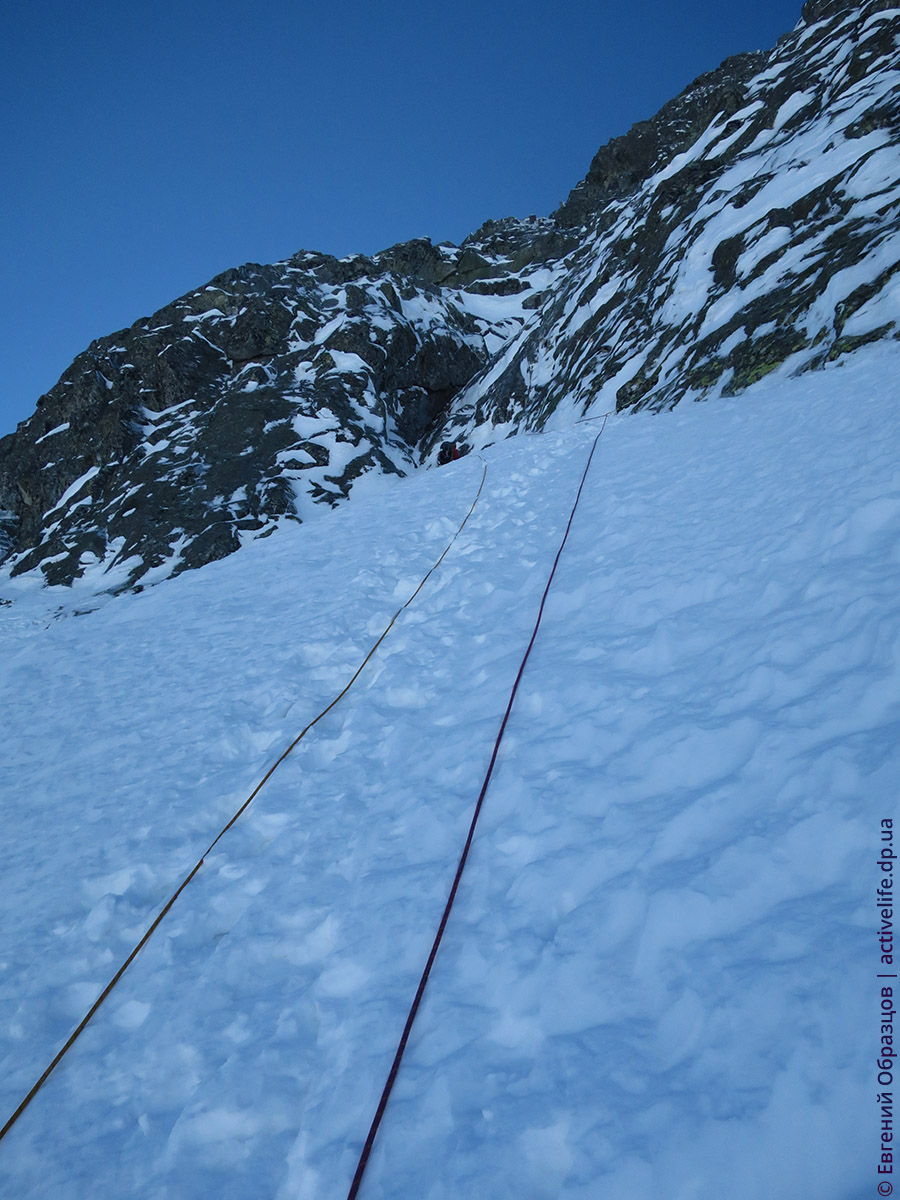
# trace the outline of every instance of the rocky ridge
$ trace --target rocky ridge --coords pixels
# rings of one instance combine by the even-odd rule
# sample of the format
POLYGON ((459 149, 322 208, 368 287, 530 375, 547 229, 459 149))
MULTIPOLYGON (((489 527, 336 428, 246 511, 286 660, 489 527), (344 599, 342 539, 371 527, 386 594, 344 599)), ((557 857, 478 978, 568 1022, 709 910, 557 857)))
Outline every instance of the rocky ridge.
POLYGON ((586 176, 552 217, 488 222, 459 247, 417 239, 374 255, 341 259, 302 251, 283 263, 236 267, 130 328, 91 343, 14 434, 0 440, 0 551, 6 572, 40 571, 48 583, 67 584, 87 571, 106 572, 110 587, 135 587, 225 556, 242 543, 343 499, 367 471, 401 474, 435 461, 438 444, 449 437, 467 447, 609 407, 660 409, 717 392, 737 393, 771 370, 814 370, 900 328, 900 9, 886 1, 807 0, 800 24, 768 53, 740 55, 697 80, 656 115, 598 151, 586 176))
POLYGON ((768 54, 740 56, 700 79, 656 116, 598 152, 587 176, 554 217, 567 226, 578 220, 581 245, 566 261, 567 274, 532 322, 459 395, 443 436, 493 437, 522 427, 539 429, 559 406, 575 417, 591 409, 661 409, 719 392, 734 396, 773 370, 805 371, 820 368, 874 339, 899 336, 900 322, 900 8, 881 0, 859 5, 822 2, 805 5, 803 22, 768 54))
POLYGON ((80 355, 17 433, 0 442, 0 501, 14 573, 40 568, 49 583, 66 583, 98 562, 125 568, 125 583, 201 565, 236 550, 242 537, 266 535, 283 518, 303 518, 314 504, 333 504, 346 497, 355 479, 369 470, 400 474, 415 468, 417 446, 445 414, 452 398, 519 326, 508 305, 493 316, 494 293, 509 290, 526 300, 533 276, 545 277, 549 240, 570 244, 537 222, 494 225, 462 247, 434 246, 424 239, 391 248, 371 259, 360 256, 344 260, 303 252, 272 266, 248 265, 228 272, 128 329, 98 340, 80 355), (541 246, 541 266, 531 262, 527 246, 541 246))

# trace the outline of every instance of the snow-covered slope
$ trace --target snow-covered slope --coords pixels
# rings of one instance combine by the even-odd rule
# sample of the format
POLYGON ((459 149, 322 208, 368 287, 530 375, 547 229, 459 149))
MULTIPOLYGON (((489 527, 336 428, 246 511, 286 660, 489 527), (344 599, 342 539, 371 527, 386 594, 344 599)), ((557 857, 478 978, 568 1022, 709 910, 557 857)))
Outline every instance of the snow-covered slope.
MULTIPOLYGON (((881 819, 895 816, 900 758, 900 428, 896 419, 897 348, 869 347, 798 380, 765 379, 746 397, 612 419, 603 435, 514 711, 465 879, 361 1194, 370 1199, 719 1200, 858 1200, 877 1186, 877 885, 881 819)), ((344 1197, 447 891, 509 690, 596 426, 588 424, 491 447, 484 493, 465 531, 345 700, 300 745, 214 852, 78 1043, 0 1147, 0 1195, 75 1200, 344 1197)), ((475 494, 482 466, 474 455, 441 470, 381 484, 367 498, 139 595, 98 596, 87 583, 45 589, 27 574, 5 584, 0 669, 6 705, 2 797, 4 919, 0 925, 0 1089, 4 1114, 12 1110, 179 880, 290 739, 335 694, 455 530, 475 494)))
POLYGON ((552 217, 488 221, 459 247, 417 239, 374 255, 342 259, 302 252, 279 264, 232 269, 144 321, 90 345, 14 434, 0 440, 0 551, 4 574, 34 571, 54 584, 109 570, 109 586, 135 586, 205 564, 349 494, 366 473, 402 474, 435 462, 442 439, 478 447, 514 431, 543 429, 554 412, 563 423, 590 409, 665 408, 685 398, 740 392, 768 373, 814 371, 873 341, 897 339, 900 320, 900 8, 889 0, 807 0, 800 23, 770 51, 735 56, 598 152, 585 178, 552 217))

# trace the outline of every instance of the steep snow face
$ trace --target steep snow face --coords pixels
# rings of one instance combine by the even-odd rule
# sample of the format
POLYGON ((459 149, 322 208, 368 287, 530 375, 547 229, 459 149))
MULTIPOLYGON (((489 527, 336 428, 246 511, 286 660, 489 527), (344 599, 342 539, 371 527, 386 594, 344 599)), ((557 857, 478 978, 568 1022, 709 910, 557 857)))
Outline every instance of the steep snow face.
POLYGON ((70 583, 99 564, 127 588, 221 558, 242 544, 340 501, 368 473, 403 475, 419 463, 434 464, 443 439, 470 447, 593 411, 669 407, 681 399, 739 392, 769 373, 817 369, 872 341, 896 338, 900 319, 900 51, 900 9, 884 0, 807 4, 804 20, 771 51, 732 58, 597 154, 585 179, 553 217, 488 222, 459 247, 417 239, 377 254, 338 260, 304 251, 281 264, 236 268, 125 331, 93 343, 14 435, 0 441, 0 554, 12 574, 38 570, 49 583, 70 583))
POLYGON ((700 79, 656 117, 600 151, 586 180, 557 215, 562 222, 582 221, 585 240, 557 289, 548 292, 538 318, 483 370, 458 399, 444 436, 487 441, 491 426, 541 428, 563 398, 580 413, 589 409, 666 408, 684 398, 700 398, 721 387, 733 395, 769 372, 814 370, 868 342, 898 336, 900 317, 900 7, 874 0, 862 5, 825 5, 828 15, 785 36, 770 54, 745 56, 700 79))
MULTIPOLYGON (((373 1200, 720 1198, 724 1184, 734 1200, 843 1200, 875 1190, 880 1109, 875 1100, 879 958, 876 894, 882 819, 897 817, 900 624, 900 426, 895 418, 897 348, 868 348, 797 380, 764 379, 749 397, 612 420, 602 437, 508 730, 463 885, 361 1194, 373 1200)), ((596 425, 492 446, 484 494, 462 536, 345 700, 316 727, 215 850, 89 1028, 0 1148, 4 1197, 76 1199, 344 1196, 456 865, 474 801, 596 425)), ((475 457, 396 482, 341 510, 139 595, 93 595, 90 574, 70 588, 42 588, 28 575, 3 584, 0 687, 7 698, 2 788, 4 921, 0 924, 0 1113, 10 1113, 183 875, 298 730, 342 688, 372 642, 439 553, 474 497, 482 465, 475 457)))

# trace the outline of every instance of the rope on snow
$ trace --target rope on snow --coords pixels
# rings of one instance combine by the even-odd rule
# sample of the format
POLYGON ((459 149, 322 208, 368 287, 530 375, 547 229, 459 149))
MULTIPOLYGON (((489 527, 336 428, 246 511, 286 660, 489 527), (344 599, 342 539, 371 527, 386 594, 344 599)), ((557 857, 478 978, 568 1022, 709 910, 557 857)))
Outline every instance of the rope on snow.
POLYGON ((248 797, 218 833, 188 874, 173 893, 64 1044, 0 1130, 0 1142, 6 1136, 22 1115, 55 1069, 71 1048, 185 889, 203 865, 206 857, 243 814, 277 769, 299 743, 348 693, 401 615, 415 600, 431 576, 439 567, 469 520, 481 495, 487 474, 487 464, 483 461, 483 472, 474 500, 465 516, 440 556, 424 576, 408 599, 398 608, 349 681, 333 700, 307 724, 269 769, 248 797))
POLYGON ((374 1116, 361 1152, 347 1198, 353 1200, 357 1197, 374 1142, 402 1062, 403 1057, 456 896, 472 843, 476 827, 518 689, 541 623, 547 598, 574 519, 597 444, 604 431, 609 413, 605 414, 600 430, 594 439, 572 508, 543 593, 534 627, 511 690, 506 709, 495 742, 487 770, 475 806, 468 833, 439 925, 413 1000, 374 1116))

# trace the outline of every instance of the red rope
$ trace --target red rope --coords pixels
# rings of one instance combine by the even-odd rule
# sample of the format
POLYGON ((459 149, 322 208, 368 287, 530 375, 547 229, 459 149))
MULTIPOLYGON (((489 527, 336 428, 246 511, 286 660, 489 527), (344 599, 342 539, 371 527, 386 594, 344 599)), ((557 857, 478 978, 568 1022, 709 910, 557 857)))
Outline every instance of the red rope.
POLYGON ((601 428, 594 440, 569 517, 544 590, 533 630, 514 682, 472 817, 468 833, 444 910, 401 1035, 387 1079, 365 1141, 346 1200, 353 1200, 357 1197, 374 1142, 396 1079, 439 947, 442 941, 470 850, 477 824, 515 698, 541 623, 547 598, 563 551, 565 547, 597 444, 604 431, 607 417, 604 416, 601 428))

